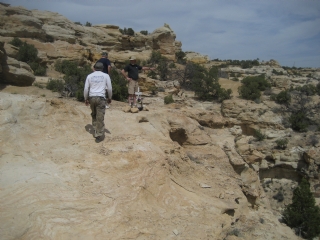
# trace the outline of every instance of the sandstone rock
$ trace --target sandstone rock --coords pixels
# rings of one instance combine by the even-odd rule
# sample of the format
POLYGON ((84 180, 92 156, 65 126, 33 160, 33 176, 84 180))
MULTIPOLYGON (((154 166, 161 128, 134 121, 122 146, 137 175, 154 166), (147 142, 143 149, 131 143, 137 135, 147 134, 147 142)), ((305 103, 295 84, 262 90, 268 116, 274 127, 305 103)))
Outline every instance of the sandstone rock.
POLYGON ((204 64, 208 62, 209 61, 209 57, 206 55, 202 55, 199 53, 187 51, 185 52, 186 56, 186 60, 189 61, 200 64, 204 64))
POLYGON ((3 78, 1 81, 2 83, 11 84, 19 86, 31 86, 34 81, 35 81, 35 77, 33 74, 33 72, 28 64, 21 62, 18 61, 12 58, 8 57, 5 64, 2 64, 2 74, 3 78))
POLYGON ((280 75, 278 76, 272 76, 271 79, 272 85, 275 87, 285 90, 289 89, 291 85, 291 81, 289 77, 284 75, 280 75))

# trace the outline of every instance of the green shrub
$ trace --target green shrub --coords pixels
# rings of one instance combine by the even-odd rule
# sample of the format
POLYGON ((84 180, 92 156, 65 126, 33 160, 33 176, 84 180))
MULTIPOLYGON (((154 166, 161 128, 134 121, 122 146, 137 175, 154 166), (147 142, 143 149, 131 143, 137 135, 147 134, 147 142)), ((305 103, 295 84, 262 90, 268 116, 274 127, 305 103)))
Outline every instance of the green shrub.
POLYGON ((288 139, 284 138, 283 139, 279 139, 275 141, 277 145, 277 147, 281 149, 285 149, 286 148, 288 143, 288 139))
POLYGON ((46 67, 39 64, 40 63, 34 62, 29 63, 30 66, 34 72, 34 75, 39 76, 45 76, 46 74, 46 67))
POLYGON ((38 53, 38 50, 32 44, 28 44, 25 42, 24 41, 21 45, 21 40, 17 38, 16 37, 13 41, 14 44, 19 45, 19 48, 17 56, 17 60, 28 63, 31 68, 36 76, 45 76, 46 74, 46 67, 39 64, 40 59, 37 57, 38 53))
POLYGON ((302 179, 300 185, 294 190, 291 204, 287 205, 283 213, 283 219, 284 223, 290 227, 295 229, 298 235, 308 239, 312 239, 316 237, 320 234, 320 208, 315 205, 315 199, 310 189, 310 184, 306 179, 302 179))
POLYGON ((291 127, 293 130, 302 132, 305 131, 309 124, 307 123, 309 122, 305 112, 301 111, 297 112, 292 112, 289 118, 289 122, 291 125, 291 127))
POLYGON ((64 89, 64 82, 63 80, 55 79, 49 79, 49 81, 47 83, 46 88, 54 92, 62 92, 64 89))
POLYGON ((28 63, 29 62, 35 62, 37 59, 38 50, 33 46, 35 45, 27 44, 25 41, 19 48, 17 58, 17 60, 28 63))
POLYGON ((148 31, 146 30, 141 30, 140 33, 144 35, 148 35, 148 31))
POLYGON ((318 91, 317 87, 311 84, 307 84, 305 85, 294 88, 296 89, 293 89, 303 93, 307 96, 312 96, 316 94, 317 94, 318 91))
POLYGON ((85 26, 90 27, 93 25, 89 22, 86 22, 85 26))
POLYGON ((22 46, 23 42, 20 38, 16 37, 15 37, 8 43, 14 46, 18 47, 22 46))
POLYGON ((165 104, 169 104, 174 103, 174 101, 172 95, 173 94, 170 94, 164 97, 164 102, 165 104))
POLYGON ((158 91, 158 88, 155 86, 151 86, 151 88, 150 86, 148 90, 151 91, 152 95, 156 95, 158 91))
POLYGON ((291 96, 289 92, 290 91, 284 90, 286 91, 282 91, 278 94, 274 96, 275 102, 277 102, 279 104, 287 104, 291 102, 291 96))
POLYGON ((135 33, 133 29, 132 28, 128 28, 127 31, 127 35, 132 36, 134 36, 134 32, 135 33))
POLYGON ((149 71, 147 75, 149 77, 153 79, 156 79, 157 77, 157 75, 155 71, 149 71))
POLYGON ((118 72, 115 68, 112 68, 110 74, 110 75, 112 82, 113 95, 112 99, 119 101, 125 101, 128 97, 128 92, 127 83, 126 79, 124 79, 122 74, 118 72))
POLYGON ((175 54, 177 62, 177 63, 182 64, 186 64, 186 58, 185 60, 186 55, 185 52, 181 51, 177 52, 175 54))
POLYGON ((264 75, 258 75, 260 76, 246 77, 242 80, 242 86, 239 87, 238 90, 240 97, 241 97, 248 100, 254 100, 259 99, 261 95, 261 91, 263 91, 271 87, 270 83, 266 80, 264 75))
POLYGON ((227 89, 227 90, 223 88, 219 88, 218 93, 218 102, 223 102, 224 100, 231 99, 232 95, 232 91, 231 89, 227 89))
POLYGON ((273 69, 272 73, 276 75, 283 75, 285 74, 281 71, 278 72, 277 70, 273 69))
POLYGON ((92 73, 91 65, 87 64, 83 65, 84 66, 79 66, 79 63, 75 61, 63 60, 58 60, 55 64, 55 70, 56 70, 66 75, 63 78, 65 83, 64 87, 66 91, 68 91, 68 96, 73 96, 77 98, 77 100, 82 101, 84 100, 83 91, 85 81, 88 74, 92 73))
POLYGON ((255 136, 258 141, 263 141, 266 137, 267 136, 260 131, 262 130, 255 130, 255 136))

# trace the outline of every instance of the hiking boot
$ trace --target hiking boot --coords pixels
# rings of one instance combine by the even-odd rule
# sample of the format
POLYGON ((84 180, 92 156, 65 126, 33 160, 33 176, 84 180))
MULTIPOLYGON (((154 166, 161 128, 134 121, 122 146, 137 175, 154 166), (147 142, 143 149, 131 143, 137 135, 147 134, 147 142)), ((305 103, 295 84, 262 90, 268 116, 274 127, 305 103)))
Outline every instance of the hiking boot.
POLYGON ((107 109, 111 108, 106 104, 105 108, 107 109))
POLYGON ((95 142, 98 143, 104 140, 104 136, 97 136, 99 137, 95 137, 95 142))

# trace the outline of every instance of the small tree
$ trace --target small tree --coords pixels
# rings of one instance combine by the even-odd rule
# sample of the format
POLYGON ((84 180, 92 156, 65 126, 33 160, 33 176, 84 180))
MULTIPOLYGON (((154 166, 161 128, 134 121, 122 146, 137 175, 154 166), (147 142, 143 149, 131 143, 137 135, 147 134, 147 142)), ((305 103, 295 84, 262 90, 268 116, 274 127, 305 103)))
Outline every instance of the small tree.
POLYGON ((144 35, 148 35, 148 31, 146 30, 141 30, 140 33, 144 35))
POLYGON ((134 32, 135 33, 133 29, 132 28, 128 28, 127 30, 127 34, 130 36, 134 36, 134 32))
POLYGON ((285 209, 283 213, 283 219, 286 224, 290 227, 295 229, 297 234, 304 237, 308 239, 312 239, 320 234, 320 208, 315 205, 315 199, 313 195, 310 190, 310 185, 308 181, 304 178, 301 182, 299 186, 294 190, 292 199, 292 203, 288 205, 285 209))
POLYGON ((185 58, 186 54, 182 51, 178 51, 180 52, 176 52, 175 55, 178 63, 182 64, 186 64, 186 60, 185 58))

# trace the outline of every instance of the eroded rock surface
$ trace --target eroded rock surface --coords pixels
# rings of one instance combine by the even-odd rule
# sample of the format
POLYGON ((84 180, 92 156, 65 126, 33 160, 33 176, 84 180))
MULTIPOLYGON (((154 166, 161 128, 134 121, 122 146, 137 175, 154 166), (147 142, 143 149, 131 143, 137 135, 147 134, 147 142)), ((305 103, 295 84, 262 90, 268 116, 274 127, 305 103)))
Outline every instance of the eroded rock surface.
MULTIPOLYGON (((238 173, 230 163, 230 155, 226 154, 223 148, 224 140, 232 144, 233 134, 227 129, 213 129, 199 126, 198 122, 186 116, 178 109, 148 105, 149 111, 141 111, 136 114, 123 112, 124 103, 113 102, 105 117, 106 137, 102 143, 95 143, 92 132, 90 109, 82 103, 61 98, 24 95, 0 92, 0 126, 1 130, 0 179, 1 186, 0 201, 2 212, 0 218, 0 239, 122 239, 126 238, 147 239, 224 239, 237 229, 242 239, 298 239, 290 229, 280 223, 269 207, 268 200, 256 185, 257 175, 250 168, 238 173), (252 197, 257 198, 255 203, 250 202, 252 197)), ((230 149, 234 149, 235 145, 229 145, 230 149)))

